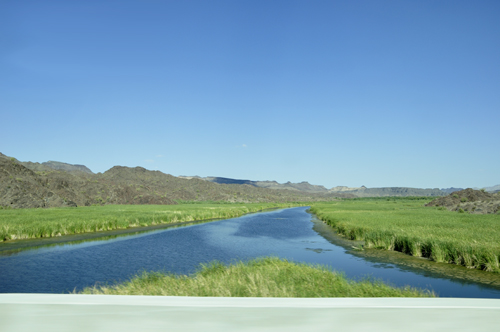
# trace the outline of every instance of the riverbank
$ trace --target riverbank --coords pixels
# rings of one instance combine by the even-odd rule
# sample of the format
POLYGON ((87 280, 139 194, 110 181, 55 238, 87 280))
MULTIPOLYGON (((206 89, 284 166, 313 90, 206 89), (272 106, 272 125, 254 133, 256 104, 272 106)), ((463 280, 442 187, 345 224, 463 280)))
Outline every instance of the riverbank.
POLYGON ((65 235, 88 233, 143 227, 184 222, 225 219, 238 217, 248 213, 252 213, 277 208, 284 208, 307 205, 303 203, 250 203, 246 204, 238 203, 215 204, 211 203, 202 204, 155 205, 114 205, 83 207, 38 209, 14 209, 0 210, 0 242, 12 240, 46 238, 59 237, 65 235))
POLYGON ((396 268, 409 273, 415 273, 435 278, 444 279, 463 284, 480 284, 485 287, 491 287, 500 290, 500 274, 487 272, 477 269, 469 269, 460 265, 445 263, 439 263, 426 258, 412 256, 398 251, 390 250, 384 250, 364 247, 364 241, 349 240, 344 236, 338 234, 334 228, 314 216, 312 220, 314 225, 313 230, 332 244, 344 248, 345 253, 366 261, 372 262, 377 265, 396 268))
POLYGON ((364 241, 365 248, 375 248, 398 251, 410 255, 418 257, 424 257, 437 262, 450 263, 497 273, 500 272, 499 262, 500 254, 500 232, 498 215, 478 215, 453 212, 435 207, 423 207, 431 199, 389 199, 366 199, 346 200, 337 202, 312 204, 310 211, 327 224, 335 228, 337 232, 350 240, 364 241))
POLYGON ((244 263, 240 262, 232 265, 226 266, 220 263, 213 263, 205 266, 192 276, 169 275, 157 272, 146 272, 125 283, 112 286, 101 286, 85 289, 80 293, 87 294, 132 295, 194 296, 213 297, 302 297, 306 298, 321 297, 434 297, 433 293, 408 287, 404 288, 397 288, 389 286, 379 281, 367 280, 357 282, 347 279, 344 275, 329 270, 325 267, 294 263, 276 258, 260 258, 244 263))

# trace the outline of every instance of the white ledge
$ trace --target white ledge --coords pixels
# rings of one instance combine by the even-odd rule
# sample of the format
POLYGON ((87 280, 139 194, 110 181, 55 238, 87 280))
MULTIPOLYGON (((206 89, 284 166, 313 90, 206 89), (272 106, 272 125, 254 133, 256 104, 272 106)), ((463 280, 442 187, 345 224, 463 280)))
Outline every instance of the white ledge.
POLYGON ((498 317, 500 317, 500 299, 424 298, 241 298, 207 297, 132 296, 65 294, 0 294, 0 331, 154 331, 188 331, 192 330, 213 331, 330 331, 334 330, 347 331, 441 331, 451 330, 455 331, 494 330, 498 328, 498 317))

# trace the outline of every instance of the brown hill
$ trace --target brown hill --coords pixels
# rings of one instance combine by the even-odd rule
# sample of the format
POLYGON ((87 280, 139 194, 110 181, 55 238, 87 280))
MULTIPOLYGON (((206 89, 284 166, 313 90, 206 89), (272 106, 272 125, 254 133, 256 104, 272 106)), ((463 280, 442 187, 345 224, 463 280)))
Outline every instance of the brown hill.
POLYGON ((441 206, 446 208, 451 211, 467 212, 471 213, 480 214, 496 213, 500 211, 500 193, 492 194, 482 190, 476 190, 469 188, 454 192, 447 196, 438 198, 425 205, 428 206, 441 206))
POLYGON ((14 160, 10 160, 6 158, 0 158, 0 206, 23 207, 40 207, 63 206, 64 202, 61 198, 44 185, 44 180, 34 172, 21 165, 14 160))
POLYGON ((67 206, 81 206, 115 204, 176 204, 177 200, 192 201, 260 202, 281 202, 331 200, 335 198, 333 194, 327 195, 286 190, 274 190, 247 185, 229 184, 219 184, 194 178, 190 179, 179 178, 159 171, 150 171, 140 167, 135 168, 116 166, 101 174, 94 174, 86 172, 70 170, 56 170, 52 168, 36 168, 40 171, 33 171, 15 159, 0 154, 0 206, 15 208, 33 208, 67 206))

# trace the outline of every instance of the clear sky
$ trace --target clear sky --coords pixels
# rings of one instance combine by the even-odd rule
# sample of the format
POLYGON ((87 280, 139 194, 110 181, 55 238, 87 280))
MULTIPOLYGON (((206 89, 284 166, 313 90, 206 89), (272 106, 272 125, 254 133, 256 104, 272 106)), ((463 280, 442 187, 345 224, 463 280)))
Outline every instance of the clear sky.
POLYGON ((0 152, 20 160, 39 162, 53 160, 85 165, 95 172, 103 172, 115 165, 139 166, 175 175, 217 176, 251 180, 306 181, 331 187, 339 185, 377 187, 388 186, 425 187, 484 187, 500 184, 500 1, 421 0, 409 1, 266 1, 138 1, 43 1, 1 0, 0 5, 0 152))

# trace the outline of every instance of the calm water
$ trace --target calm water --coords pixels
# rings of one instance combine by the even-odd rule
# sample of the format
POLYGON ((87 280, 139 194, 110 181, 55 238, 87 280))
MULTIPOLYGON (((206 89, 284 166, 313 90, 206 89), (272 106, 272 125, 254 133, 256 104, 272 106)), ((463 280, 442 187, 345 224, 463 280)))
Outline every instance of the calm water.
POLYGON ((106 284, 127 280, 143 270, 164 271, 185 274, 194 273, 200 264, 216 260, 228 263, 237 260, 245 260, 261 256, 276 256, 296 261, 327 265, 338 271, 343 271, 348 277, 355 278, 369 277, 378 278, 397 286, 410 285, 416 287, 432 289, 440 296, 500 298, 500 288, 457 280, 436 273, 414 269, 379 258, 363 257, 327 240, 316 231, 323 233, 329 231, 319 223, 311 222, 312 216, 306 212, 306 207, 300 207, 250 215, 228 220, 224 220, 178 228, 155 230, 150 232, 97 241, 61 245, 20 252, 8 255, 0 253, 0 293, 63 293, 98 284, 106 284))

